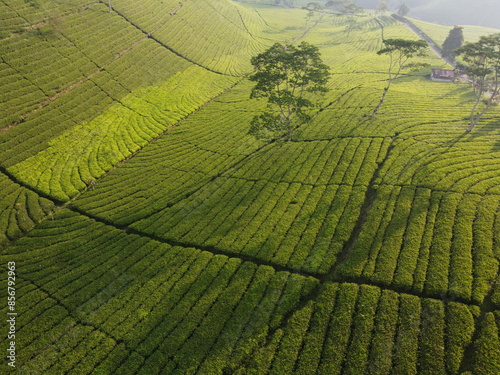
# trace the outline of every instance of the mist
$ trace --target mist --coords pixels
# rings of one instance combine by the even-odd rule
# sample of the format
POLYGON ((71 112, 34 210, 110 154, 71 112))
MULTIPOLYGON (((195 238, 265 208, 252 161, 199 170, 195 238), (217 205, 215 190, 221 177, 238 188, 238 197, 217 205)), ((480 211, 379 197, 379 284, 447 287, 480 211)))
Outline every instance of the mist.
MULTIPOLYGON (((454 25, 474 25, 491 27, 500 29, 500 0, 388 0, 390 10, 395 12, 404 1, 410 8, 410 12, 407 16, 427 21, 451 26, 454 25)), ((358 5, 368 8, 375 8, 380 0, 357 0, 358 5)))

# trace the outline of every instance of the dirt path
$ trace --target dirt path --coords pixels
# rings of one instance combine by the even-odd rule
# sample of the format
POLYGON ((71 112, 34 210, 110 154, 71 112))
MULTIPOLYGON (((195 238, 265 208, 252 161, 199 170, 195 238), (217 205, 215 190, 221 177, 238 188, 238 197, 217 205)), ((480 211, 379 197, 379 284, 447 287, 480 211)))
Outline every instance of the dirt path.
POLYGON ((396 14, 392 14, 392 17, 404 24, 421 39, 427 42, 430 48, 438 57, 451 66, 455 69, 456 62, 450 58, 446 58, 442 56, 442 48, 431 38, 409 20, 403 17, 396 14))

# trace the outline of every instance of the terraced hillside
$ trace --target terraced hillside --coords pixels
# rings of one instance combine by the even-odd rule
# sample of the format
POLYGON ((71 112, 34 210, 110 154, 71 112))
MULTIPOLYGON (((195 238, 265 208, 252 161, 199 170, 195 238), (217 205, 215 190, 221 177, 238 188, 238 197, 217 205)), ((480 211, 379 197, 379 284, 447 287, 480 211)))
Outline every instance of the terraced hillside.
MULTIPOLYGON (((2 85, 0 145, 1 263, 15 262, 16 369, 24 374, 495 374, 500 372, 500 142, 500 110, 491 110, 473 132, 465 132, 473 97, 470 86, 429 81, 429 69, 408 73, 394 82, 377 117, 367 116, 377 104, 385 86, 388 59, 375 54, 382 47, 381 23, 386 37, 417 38, 408 28, 390 17, 359 16, 359 28, 346 33, 347 18, 318 13, 306 19, 307 11, 237 3, 226 0, 145 1, 113 0, 110 14, 107 1, 4 0, 0 4, 2 23, 0 48, 2 85), (313 114, 313 120, 294 131, 292 141, 262 142, 248 135, 251 120, 266 104, 250 97, 249 58, 277 41, 296 43, 304 40, 317 45, 331 70, 330 91, 313 114)), ((446 64, 431 53, 421 60, 437 68, 446 64)), ((8 275, 5 270, 0 276, 6 287, 8 275)), ((5 303, 0 308, 4 318, 9 310, 5 303)))

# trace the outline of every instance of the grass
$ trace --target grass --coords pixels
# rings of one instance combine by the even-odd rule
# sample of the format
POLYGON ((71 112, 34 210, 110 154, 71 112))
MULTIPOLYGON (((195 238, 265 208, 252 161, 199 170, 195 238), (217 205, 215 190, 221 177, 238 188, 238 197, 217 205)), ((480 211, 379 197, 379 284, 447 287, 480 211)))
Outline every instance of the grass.
MULTIPOLYGON (((50 0, 27 2, 9 0, 0 4, 2 11, 0 83, 5 87, 0 105, 3 120, 0 141, 1 262, 16 261, 18 321, 18 366, 22 371, 51 373, 348 374, 419 374, 496 373, 498 368, 500 188, 498 168, 499 110, 495 107, 472 133, 464 133, 473 97, 469 86, 429 81, 429 68, 406 73, 395 81, 378 116, 368 117, 384 90, 388 60, 375 52, 383 46, 380 25, 368 14, 357 19, 361 29, 346 32, 347 18, 318 13, 306 21, 307 11, 211 0, 198 2, 115 0, 111 16, 104 1, 89 5, 75 0, 60 6, 50 0), (266 105, 261 100, 250 100, 249 58, 276 41, 298 42, 304 40, 318 46, 331 71, 330 90, 311 113, 313 120, 295 130, 292 141, 264 143, 248 135, 250 119, 266 105)), ((407 28, 390 17, 379 16, 386 37, 417 38, 407 28)), ((430 53, 421 60, 440 68, 445 63, 430 53)), ((443 35, 444 30, 430 25, 427 34, 443 35)))
MULTIPOLYGON (((449 32, 453 27, 440 25, 410 18, 412 23, 416 25, 420 29, 430 37, 441 47, 447 37, 449 32)), ((463 34, 465 42, 477 42, 481 36, 496 33, 498 33, 500 30, 492 28, 470 25, 459 25, 463 27, 463 34)))

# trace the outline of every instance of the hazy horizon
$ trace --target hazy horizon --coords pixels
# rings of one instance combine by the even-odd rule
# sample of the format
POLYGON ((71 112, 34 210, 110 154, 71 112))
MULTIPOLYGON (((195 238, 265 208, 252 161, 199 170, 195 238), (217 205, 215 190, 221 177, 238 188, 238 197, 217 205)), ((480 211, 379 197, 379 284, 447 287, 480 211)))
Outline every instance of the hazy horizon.
MULTIPOLYGON (((450 26, 455 25, 473 25, 491 27, 500 29, 500 1, 496 0, 388 0, 390 10, 396 11, 404 1, 410 8, 410 12, 407 16, 450 26)), ((380 0, 358 0, 357 3, 361 6, 369 8, 375 8, 380 0)))

